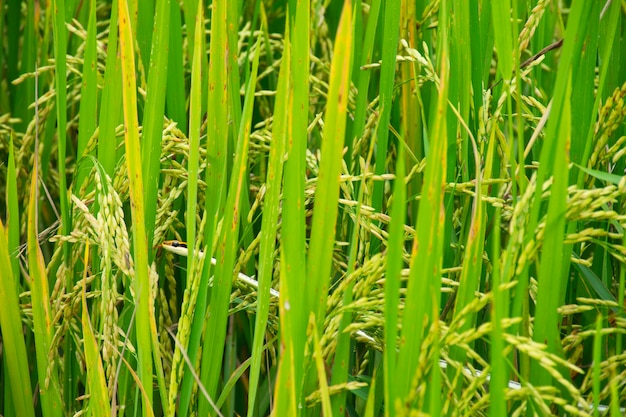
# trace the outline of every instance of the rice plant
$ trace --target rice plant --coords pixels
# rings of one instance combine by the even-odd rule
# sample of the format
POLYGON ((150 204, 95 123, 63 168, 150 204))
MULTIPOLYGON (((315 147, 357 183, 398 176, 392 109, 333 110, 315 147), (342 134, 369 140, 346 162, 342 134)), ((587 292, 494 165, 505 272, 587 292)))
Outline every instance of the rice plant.
POLYGON ((11 0, 0 3, 0 201, 0 327, 1 331, 0 414, 7 416, 155 415, 284 416, 468 416, 623 415, 626 411, 626 170, 626 127, 625 2, 614 0, 343 0, 235 1, 11 0))

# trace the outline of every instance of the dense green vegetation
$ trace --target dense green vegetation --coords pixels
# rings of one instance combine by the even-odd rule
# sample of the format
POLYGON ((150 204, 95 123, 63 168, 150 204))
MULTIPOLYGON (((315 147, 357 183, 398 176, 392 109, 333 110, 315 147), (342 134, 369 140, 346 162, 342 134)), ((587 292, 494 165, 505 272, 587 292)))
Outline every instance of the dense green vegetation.
POLYGON ((617 0, 315 0, 263 1, 78 0, 0 1, 0 219, 0 323, 1 331, 0 414, 5 416, 152 415, 342 416, 623 415, 626 404, 626 288, 626 104, 626 2, 617 0), (172 253, 172 240, 187 242, 187 257, 172 253), (237 278, 239 273, 253 278, 259 287, 237 278))

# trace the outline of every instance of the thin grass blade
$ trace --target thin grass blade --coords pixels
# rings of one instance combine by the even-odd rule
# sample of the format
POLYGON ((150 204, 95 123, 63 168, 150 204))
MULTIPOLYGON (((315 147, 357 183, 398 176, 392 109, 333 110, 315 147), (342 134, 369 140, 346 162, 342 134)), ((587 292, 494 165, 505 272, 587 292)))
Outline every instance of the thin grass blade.
POLYGON ((19 258, 17 255, 19 251, 20 217, 17 184, 17 177, 15 161, 14 133, 12 133, 9 142, 9 153, 7 165, 6 190, 6 211, 7 215, 6 220, 6 226, 8 249, 10 256, 11 269, 13 272, 13 280, 17 290, 20 280, 19 258))
MULTIPOLYGON (((571 139, 571 86, 568 86, 564 99, 560 125, 556 139, 554 158, 552 160, 554 174, 545 226, 545 237, 543 245, 539 271, 536 310, 536 317, 542 317, 535 323, 533 337, 536 342, 547 344, 549 352, 562 356, 562 352, 559 329, 556 325, 559 319, 557 309, 564 304, 569 264, 564 265, 564 244, 566 220, 565 215, 567 208, 567 193, 569 174, 569 158, 568 151, 571 139)), ((531 381, 538 385, 552 385, 553 378, 541 365, 537 360, 531 364, 531 381)))
MULTIPOLYGON (((384 9, 384 20, 382 44, 382 58, 379 93, 381 111, 377 133, 377 146, 375 175, 382 175, 386 169, 385 163, 388 150, 389 125, 392 111, 393 90, 395 77, 400 22, 401 0, 390 0, 385 2, 384 9)), ((375 212, 382 212, 383 206, 383 191, 384 183, 380 181, 375 181, 371 203, 375 212)), ((370 252, 375 253, 379 251, 380 243, 377 238, 373 238, 370 252)))
POLYGON ((291 79, 289 85, 289 115, 287 131, 288 138, 284 177, 281 231, 281 263, 280 304, 281 342, 286 348, 281 355, 278 371, 277 387, 274 398, 276 406, 275 415, 289 415, 298 416, 303 411, 296 405, 303 400, 304 356, 308 311, 305 292, 300 290, 303 280, 306 275, 306 249, 305 202, 304 189, 306 174, 306 155, 309 100, 309 77, 306 71, 297 70, 309 67, 309 49, 310 5, 308 0, 298 0, 295 11, 290 5, 285 38, 290 36, 291 56, 291 79))
POLYGON ((385 416, 392 416, 395 410, 394 401, 396 397, 397 363, 398 329, 398 311, 400 307, 400 295, 401 273, 403 264, 404 228, 405 224, 407 191, 404 181, 406 168, 405 167, 404 148, 401 143, 396 164, 396 177, 394 185, 393 203, 391 207, 391 222, 390 222, 385 283, 385 346, 384 355, 385 407, 385 416))
POLYGON ((5 357, 5 371, 9 371, 5 375, 4 383, 9 385, 13 404, 17 415, 28 417, 34 417, 35 413, 33 403, 28 358, 22 325, 17 285, 13 271, 11 258, 17 258, 9 256, 9 246, 5 227, 0 220, 0 264, 4 265, 0 272, 0 297, 3 301, 3 306, 0 310, 0 328, 2 332, 3 348, 3 357, 5 357))
MULTIPOLYGON (((103 365, 100 356, 100 350, 93 331, 89 314, 89 310, 86 299, 87 267, 83 277, 82 304, 82 321, 83 339, 85 354, 85 364, 87 373, 88 389, 90 396, 90 408, 93 416, 100 417, 106 417, 111 415, 111 410, 107 385, 103 365)), ((89 245, 88 242, 85 246, 84 264, 89 266, 89 245)))
POLYGON ((34 335, 37 365, 37 372, 39 384, 39 393, 41 400, 42 413, 46 416, 57 417, 64 415, 64 409, 60 391, 58 390, 59 384, 56 372, 57 361, 50 361, 53 332, 53 320, 50 301, 50 294, 44 259, 37 238, 38 204, 38 169, 36 163, 32 173, 30 189, 30 200, 28 210, 28 263, 31 282, 31 297, 34 335))
POLYGON ((141 152, 138 127, 136 77, 134 62, 135 57, 133 45, 134 43, 128 5, 126 0, 120 0, 119 7, 120 45, 123 79, 123 95, 125 130, 125 147, 130 191, 135 271, 132 284, 135 290, 135 300, 137 312, 137 324, 136 329, 139 372, 140 379, 146 392, 141 413, 146 417, 151 413, 153 396, 152 387, 152 344, 150 328, 151 318, 150 304, 151 290, 148 267, 148 248, 145 224, 145 218, 141 152))
MULTIPOLYGON (((286 38, 283 52, 277 89, 273 125, 267 176, 261 233, 258 276, 259 286, 257 305, 257 310, 251 356, 252 361, 250 369, 250 390, 248 394, 248 417, 253 417, 254 413, 262 358, 263 358, 263 343, 268 320, 270 296, 270 289, 273 275, 274 257, 276 242, 278 217, 280 209, 280 199, 284 158, 286 148, 288 115, 290 70, 290 49, 288 37, 286 38)), ((258 61, 260 53, 260 38, 257 42, 255 60, 258 61)))
POLYGON ((111 9, 110 26, 105 72, 99 119, 98 159, 107 174, 112 177, 116 166, 116 157, 117 139, 115 135, 115 130, 121 120, 122 98, 122 81, 121 60, 118 54, 118 14, 119 0, 113 0, 111 9))
MULTIPOLYGON (((201 1, 197 9, 194 34, 195 38, 192 64, 189 125, 189 157, 187 170, 188 174, 188 186, 186 216, 186 235, 188 242, 189 253, 187 261, 187 285, 189 289, 189 298, 184 299, 177 337, 182 345, 187 347, 186 353, 191 363, 196 363, 204 321, 204 313, 206 309, 208 289, 208 277, 205 272, 197 279, 198 251, 196 239, 197 231, 196 221, 199 168, 200 141, 201 131, 203 83, 202 71, 206 69, 202 57, 204 44, 202 40, 204 24, 204 10, 201 1)), ((194 380, 190 369, 185 367, 179 398, 177 398, 180 371, 177 367, 182 365, 182 352, 177 349, 174 355, 172 371, 170 378, 169 412, 173 417, 177 401, 180 415, 186 415, 190 404, 194 380)), ((207 261, 203 268, 208 269, 212 266, 207 261)), ((212 252, 210 246, 204 250, 208 253, 212 252)), ((213 239, 206 239, 211 243, 213 239)))
MULTIPOLYGON (((142 141, 141 145, 143 168, 146 229, 148 242, 152 242, 156 218, 157 202, 157 197, 160 175, 161 142, 163 127, 163 119, 166 95, 168 78, 168 60, 170 25, 170 0, 158 0, 156 6, 156 13, 153 30, 148 32, 152 34, 152 42, 148 75, 148 81, 143 119, 142 141)), ((148 245, 149 254, 148 259, 151 263, 153 257, 152 250, 153 245, 148 245)), ((149 0, 141 3, 151 3, 149 0)))
POLYGON ((334 245, 336 221, 338 211, 339 183, 342 159, 342 153, 345 134, 352 44, 352 12, 350 1, 345 1, 339 25, 331 67, 324 135, 321 152, 320 168, 315 196, 315 203, 307 267, 307 284, 311 286, 309 297, 310 310, 314 312, 317 324, 320 330, 324 320, 331 270, 332 252, 334 245))
MULTIPOLYGON (((441 282, 440 272, 443 256, 443 237, 440 231, 444 229, 444 218, 443 193, 446 179, 447 149, 448 137, 447 128, 448 78, 449 70, 447 44, 447 24, 440 27, 442 35, 437 105, 429 134, 430 144, 422 194, 429 197, 421 200, 414 243, 411 258, 411 263, 400 342, 397 369, 402 369, 402 373, 398 373, 396 399, 403 400, 409 393, 410 383, 417 369, 419 356, 414 353, 420 351, 424 337, 438 317, 432 317, 433 311, 437 311, 440 298, 441 282)), ((440 21, 446 22, 446 7, 442 4, 440 8, 440 21)))
MULTIPOLYGON (((97 62, 96 39, 97 32, 96 21, 96 4, 95 0, 89 1, 89 23, 88 27, 83 68, 79 118, 77 154, 77 161, 81 158, 85 152, 89 140, 95 131, 97 124, 97 118, 98 114, 97 109, 98 88, 97 83, 97 62)), ((74 184, 74 189, 79 189, 86 176, 87 172, 81 169, 77 174, 76 181, 74 184)))
POLYGON ((326 373, 324 360, 320 346, 320 342, 315 317, 313 312, 310 317, 308 329, 311 334, 312 332, 313 353, 319 384, 319 389, 322 405, 322 415, 326 417, 331 417, 333 414, 331 406, 329 390, 328 384, 326 380, 326 373))
MULTIPOLYGON (((258 69, 258 58, 257 56, 246 92, 243 114, 239 128, 238 140, 225 210, 221 235, 217 246, 216 256, 217 260, 214 289, 211 293, 207 326, 206 332, 212 335, 213 343, 209 346, 204 346, 201 369, 202 380, 209 394, 215 396, 222 367, 214 365, 222 362, 228 312, 228 305, 230 300, 233 277, 232 272, 234 268, 238 238, 242 191, 246 176, 249 140, 256 83, 256 76, 258 69)), ((200 414, 203 414, 202 401, 200 407, 200 414)), ((217 58, 213 57, 212 62, 217 58)))

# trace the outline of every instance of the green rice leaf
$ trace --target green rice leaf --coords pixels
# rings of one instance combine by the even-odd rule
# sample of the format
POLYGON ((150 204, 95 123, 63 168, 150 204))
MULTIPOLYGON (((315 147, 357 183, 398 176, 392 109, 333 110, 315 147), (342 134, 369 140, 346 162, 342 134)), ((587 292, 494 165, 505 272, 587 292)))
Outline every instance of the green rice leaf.
POLYGON ((32 395, 28 357, 24 338, 17 283, 10 258, 9 251, 9 246, 5 227, 0 220, 0 264, 5 265, 0 271, 0 297, 3 301, 3 306, 0 310, 0 328, 2 332, 3 348, 3 355, 6 359, 4 368, 6 372, 4 381, 9 387, 17 416, 34 417, 35 412, 32 400, 32 395))
MULTIPOLYGON (((85 351, 85 363, 87 372, 88 388, 90 395, 90 408, 94 416, 99 417, 111 416, 111 410, 108 392, 103 365, 100 356, 100 350, 93 331, 89 315, 89 311, 86 299, 87 268, 85 272, 83 279, 82 302, 82 319, 83 339, 85 351)), ((85 264, 89 265, 89 243, 85 247, 85 264)))
POLYGON ((330 277, 332 256, 338 207, 337 201, 339 196, 339 178, 341 171, 343 145, 345 134, 352 45, 352 32, 351 27, 352 11, 348 0, 344 5, 337 35, 331 68, 328 98, 328 106, 325 116, 325 127, 321 153, 321 161, 316 192, 309 252, 307 264, 307 282, 311 289, 308 300, 312 312, 314 312, 318 328, 323 324, 330 277))
POLYGON ((145 224, 145 218, 142 167, 137 113, 136 78, 134 63, 135 58, 129 9, 126 0, 120 0, 119 7, 120 41, 120 49, 122 62, 126 160, 129 178, 135 269, 136 274, 132 283, 135 291, 137 315, 136 334, 137 332, 139 376, 147 395, 144 399, 142 410, 144 417, 150 415, 152 411, 152 338, 150 330, 151 316, 150 305, 151 289, 148 267, 148 248, 145 224))
MULTIPOLYGON (((35 339, 36 360, 42 411, 44 415, 54 417, 63 415, 63 404, 59 387, 59 383, 55 368, 56 362, 48 360, 52 346, 53 329, 52 324, 53 320, 51 308, 49 285, 43 255, 40 248, 37 237, 38 207, 38 169, 36 163, 32 172, 30 190, 30 200, 28 210, 28 264, 31 281, 31 298, 33 322, 33 331, 35 339)), ((15 379, 15 384, 19 383, 19 379, 15 379)), ((15 338, 15 332, 11 332, 15 338)))

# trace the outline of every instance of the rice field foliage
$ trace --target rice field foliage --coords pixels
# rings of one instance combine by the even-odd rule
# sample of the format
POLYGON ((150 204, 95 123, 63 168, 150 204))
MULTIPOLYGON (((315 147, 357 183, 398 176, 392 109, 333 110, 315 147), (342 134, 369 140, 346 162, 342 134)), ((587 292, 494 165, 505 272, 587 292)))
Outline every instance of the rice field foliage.
POLYGON ((263 1, 9 0, 0 3, 0 327, 1 331, 0 414, 7 416, 153 415, 286 416, 467 416, 624 415, 626 406, 626 53, 626 3, 616 0, 315 0, 263 1))

